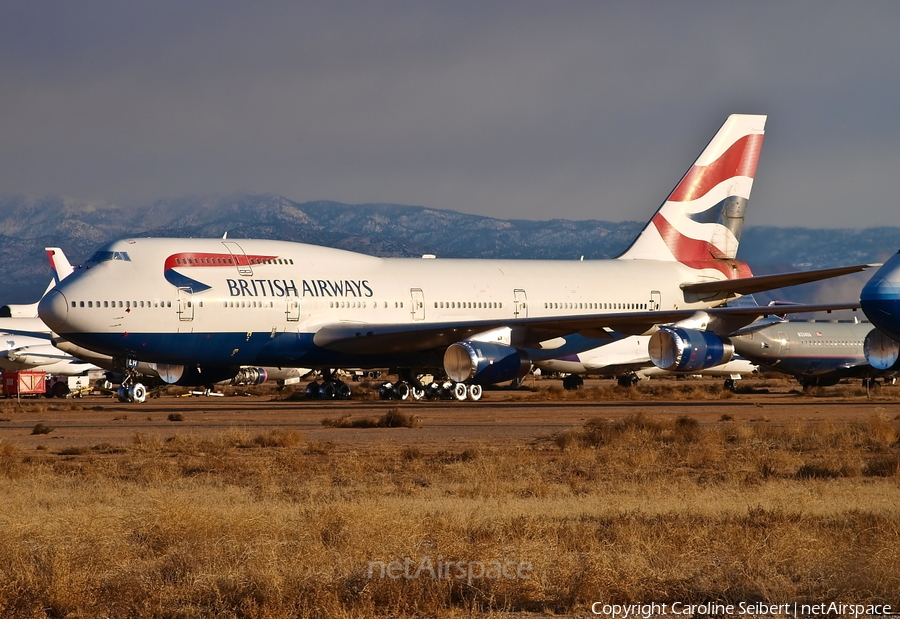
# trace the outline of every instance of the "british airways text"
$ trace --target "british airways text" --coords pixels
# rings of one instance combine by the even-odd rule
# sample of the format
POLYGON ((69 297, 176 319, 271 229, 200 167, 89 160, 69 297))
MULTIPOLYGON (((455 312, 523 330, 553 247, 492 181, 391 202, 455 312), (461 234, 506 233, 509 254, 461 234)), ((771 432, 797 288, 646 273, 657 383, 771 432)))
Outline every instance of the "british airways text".
POLYGON ((268 296, 277 297, 295 296, 310 297, 372 297, 374 293, 369 284, 368 280, 301 280, 301 285, 299 289, 294 280, 252 279, 226 279, 231 297, 264 297, 268 296))

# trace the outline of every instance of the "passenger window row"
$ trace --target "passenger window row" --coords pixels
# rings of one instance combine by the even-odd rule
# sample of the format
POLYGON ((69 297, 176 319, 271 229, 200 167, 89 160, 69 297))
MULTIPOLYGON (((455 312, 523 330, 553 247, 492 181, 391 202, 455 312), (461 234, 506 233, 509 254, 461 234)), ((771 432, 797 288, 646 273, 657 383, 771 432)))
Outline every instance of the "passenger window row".
MULTIPOLYGON (((333 309, 345 309, 368 308, 368 302, 364 301, 331 301, 328 306, 333 309)), ((404 308, 404 302, 400 301, 395 301, 392 306, 396 309, 400 309, 404 308)), ((375 309, 379 308, 379 302, 373 300, 372 304, 372 308, 375 309)), ((389 308, 389 302, 383 302, 383 308, 389 308)))
POLYGON ((172 307, 172 301, 79 301, 71 301, 71 308, 81 307, 94 308, 131 308, 172 307))
POLYGON ((649 309, 649 303, 585 303, 581 302, 577 303, 573 302, 559 303, 544 303, 544 309, 565 309, 580 310, 584 309, 593 310, 645 310, 649 309))
POLYGON ((482 302, 468 301, 464 302, 456 301, 446 302, 443 301, 439 302, 434 302, 434 308, 455 309, 502 309, 504 303, 500 302, 482 302))
MULTIPOLYGON (((71 307, 90 308, 169 308, 173 307, 172 301, 71 301, 71 307)), ((223 308, 275 308, 274 301, 231 301, 222 301, 223 308)), ((191 300, 185 300, 185 307, 193 307, 195 303, 191 300)), ((202 308, 204 306, 203 301, 198 301, 197 306, 202 308)))

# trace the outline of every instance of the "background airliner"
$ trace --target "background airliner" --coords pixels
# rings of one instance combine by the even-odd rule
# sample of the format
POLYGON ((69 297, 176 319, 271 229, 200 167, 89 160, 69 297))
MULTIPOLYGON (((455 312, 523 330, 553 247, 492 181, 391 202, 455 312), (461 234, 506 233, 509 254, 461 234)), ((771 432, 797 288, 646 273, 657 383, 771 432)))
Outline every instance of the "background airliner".
POLYGON ((729 338, 738 354, 762 366, 794 376, 803 387, 835 385, 843 378, 859 377, 868 380, 878 377, 893 376, 894 372, 876 368, 870 364, 865 352, 867 342, 880 335, 871 323, 855 321, 814 321, 792 320, 770 325, 765 328, 734 336, 729 338))
POLYGON ((583 376, 595 375, 616 377, 619 385, 625 387, 634 385, 644 378, 655 376, 675 376, 689 374, 701 374, 705 376, 718 376, 726 378, 725 387, 730 390, 743 374, 750 374, 756 370, 756 366, 745 359, 729 356, 728 360, 712 367, 690 372, 672 372, 653 365, 649 351, 650 336, 630 336, 606 345, 566 357, 536 362, 536 366, 543 370, 568 374, 563 380, 563 387, 568 390, 579 389, 583 384, 583 376))
MULTIPOLYGON (((0 369, 6 371, 39 370, 55 375, 76 376, 99 367, 68 354, 53 346, 50 340, 51 332, 37 314, 38 301, 31 304, 5 305, 0 309, 0 369)), ((53 277, 47 289, 48 291, 60 282, 59 272, 63 273, 63 278, 73 270, 58 248, 47 248, 48 255, 53 266, 53 277), (58 252, 61 258, 53 256, 58 252)))
MULTIPOLYGON (((480 397, 481 385, 511 380, 526 374, 533 362, 585 351, 626 335, 654 333, 659 325, 691 318, 697 328, 663 329, 656 334, 661 354, 682 370, 714 366, 722 360, 722 337, 761 316, 759 308, 715 307, 740 295, 860 271, 865 265, 819 271, 757 277, 735 256, 763 139, 765 116, 731 115, 627 251, 614 260, 554 261, 379 258, 336 249, 272 240, 134 238, 109 243, 44 297, 38 313, 55 332, 76 345, 126 360, 142 360, 157 365, 170 382, 213 383, 243 365, 324 368, 394 368, 413 382, 419 372, 437 371, 466 386, 471 399, 480 397)), ((835 310, 856 304, 821 306, 835 310)), ((789 311, 812 311, 810 306, 789 311)))

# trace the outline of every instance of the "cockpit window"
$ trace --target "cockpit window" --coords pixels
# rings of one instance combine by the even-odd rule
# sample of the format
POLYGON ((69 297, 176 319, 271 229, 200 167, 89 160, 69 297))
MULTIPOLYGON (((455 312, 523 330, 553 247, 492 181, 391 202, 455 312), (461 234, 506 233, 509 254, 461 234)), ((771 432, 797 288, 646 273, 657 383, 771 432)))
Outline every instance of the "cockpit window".
POLYGON ((96 251, 91 257, 88 262, 93 263, 99 263, 113 260, 126 261, 130 261, 130 258, 127 252, 115 251, 104 251, 96 251))

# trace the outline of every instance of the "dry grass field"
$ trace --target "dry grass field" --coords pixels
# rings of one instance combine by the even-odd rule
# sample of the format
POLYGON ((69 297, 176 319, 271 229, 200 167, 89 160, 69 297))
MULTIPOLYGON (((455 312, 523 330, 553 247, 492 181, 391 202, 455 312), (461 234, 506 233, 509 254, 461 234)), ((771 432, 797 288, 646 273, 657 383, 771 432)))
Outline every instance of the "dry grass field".
POLYGON ((141 408, 103 401, 3 403, 0 412, 0 617, 221 618, 590 615, 591 602, 827 602, 900 604, 900 408, 890 387, 871 399, 849 386, 807 395, 792 393, 721 394, 704 386, 623 390, 613 397, 601 385, 573 395, 548 391, 490 395, 486 403, 439 406, 373 402, 320 405, 277 401, 269 396, 202 401, 168 398, 141 408), (32 434, 39 422, 49 432, 32 434))

